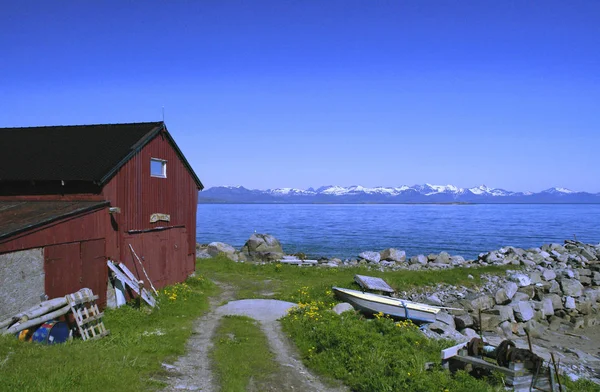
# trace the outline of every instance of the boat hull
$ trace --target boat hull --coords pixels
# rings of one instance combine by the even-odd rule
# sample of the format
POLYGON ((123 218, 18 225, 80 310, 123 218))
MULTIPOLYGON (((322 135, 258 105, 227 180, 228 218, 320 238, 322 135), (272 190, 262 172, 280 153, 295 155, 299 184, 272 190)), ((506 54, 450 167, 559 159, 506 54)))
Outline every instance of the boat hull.
POLYGON ((333 287, 333 291, 340 300, 350 303, 354 308, 364 314, 371 315, 382 313, 396 319, 408 319, 418 324, 435 322, 439 309, 420 304, 415 303, 369 293, 364 293, 354 290, 333 287))

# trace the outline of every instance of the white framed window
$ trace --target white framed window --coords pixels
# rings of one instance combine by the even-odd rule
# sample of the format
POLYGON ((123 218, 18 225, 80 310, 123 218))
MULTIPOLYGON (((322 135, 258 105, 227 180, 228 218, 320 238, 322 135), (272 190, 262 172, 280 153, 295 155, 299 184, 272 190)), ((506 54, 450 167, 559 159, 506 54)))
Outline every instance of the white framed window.
POLYGON ((167 161, 165 160, 155 158, 151 158, 150 163, 150 172, 152 177, 166 178, 167 176, 167 161))

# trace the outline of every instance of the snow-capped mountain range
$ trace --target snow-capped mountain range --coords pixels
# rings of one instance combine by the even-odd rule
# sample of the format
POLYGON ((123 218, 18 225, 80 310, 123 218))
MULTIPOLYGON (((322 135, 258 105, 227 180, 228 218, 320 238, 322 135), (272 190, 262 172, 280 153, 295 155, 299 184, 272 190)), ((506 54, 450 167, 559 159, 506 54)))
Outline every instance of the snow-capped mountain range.
POLYGON ((462 188, 452 185, 437 185, 425 184, 420 185, 393 187, 364 187, 359 185, 346 187, 340 186, 324 186, 314 189, 281 188, 264 190, 253 190, 238 186, 220 186, 210 188, 199 193, 199 203, 453 203, 580 203, 600 203, 600 193, 576 192, 565 188, 555 187, 537 193, 529 192, 514 192, 497 188, 491 188, 484 185, 471 188, 462 188))

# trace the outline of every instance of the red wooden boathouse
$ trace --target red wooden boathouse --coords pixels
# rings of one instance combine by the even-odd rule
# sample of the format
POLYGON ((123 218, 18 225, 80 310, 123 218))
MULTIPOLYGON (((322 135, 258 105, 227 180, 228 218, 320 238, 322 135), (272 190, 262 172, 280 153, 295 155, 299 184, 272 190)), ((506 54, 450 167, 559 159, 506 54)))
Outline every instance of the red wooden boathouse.
POLYGON ((55 298, 87 286, 100 296, 101 305, 106 303, 108 280, 107 259, 123 261, 135 275, 141 269, 134 262, 129 246, 133 246, 156 288, 182 281, 194 270, 196 217, 198 192, 203 186, 162 121, 145 123, 17 128, 0 128, 0 144, 4 147, 0 159, 0 318, 38 302, 44 296, 55 298))

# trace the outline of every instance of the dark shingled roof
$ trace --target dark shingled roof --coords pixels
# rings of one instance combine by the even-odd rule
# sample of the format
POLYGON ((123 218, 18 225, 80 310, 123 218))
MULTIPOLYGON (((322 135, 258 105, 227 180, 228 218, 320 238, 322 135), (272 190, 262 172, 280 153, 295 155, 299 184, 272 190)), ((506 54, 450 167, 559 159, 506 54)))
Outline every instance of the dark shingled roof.
POLYGON ((144 123, 55 126, 16 128, 0 128, 0 144, 4 147, 0 155, 0 181, 87 181, 103 185, 139 150, 163 130, 200 188, 204 187, 166 129, 163 122, 144 122, 144 123))
POLYGON ((108 201, 0 201, 0 234, 0 240, 14 235, 24 231, 50 223, 59 219, 64 218, 110 205, 108 201))

